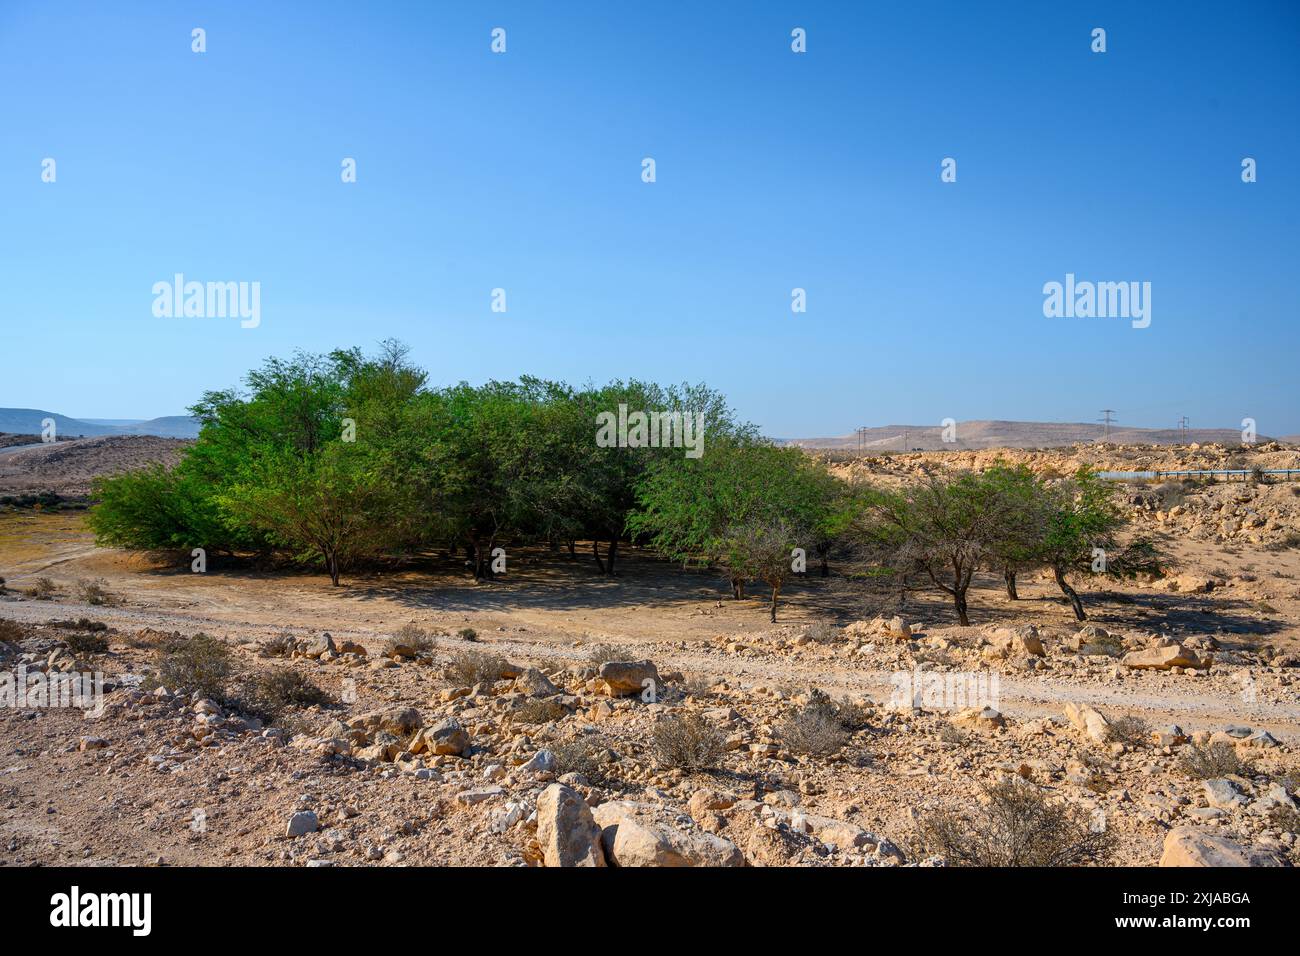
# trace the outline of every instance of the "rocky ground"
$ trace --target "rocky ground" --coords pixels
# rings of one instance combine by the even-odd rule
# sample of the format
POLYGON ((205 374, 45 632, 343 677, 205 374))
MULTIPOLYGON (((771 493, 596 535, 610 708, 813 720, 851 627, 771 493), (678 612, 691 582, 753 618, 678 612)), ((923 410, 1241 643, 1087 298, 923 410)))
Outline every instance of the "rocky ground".
MULTIPOLYGON (((1091 621, 1076 623, 1049 582, 1030 576, 1014 603, 988 578, 972 594, 973 628, 957 627, 940 594, 881 595, 839 575, 792 586, 778 625, 767 625, 761 601, 723 601, 720 581, 630 552, 622 577, 611 580, 565 555, 518 554, 504 580, 475 586, 452 560, 358 576, 335 590, 322 577, 213 565, 205 575, 94 547, 74 515, 1 515, 0 671, 103 671, 106 709, 96 718, 68 708, 0 707, 0 863, 103 865, 937 865, 963 862, 934 841, 931 823, 947 812, 972 813, 998 781, 1016 781, 1108 837, 1102 864, 1296 864, 1300 767, 1300 552, 1289 541, 1300 524, 1291 485, 1244 483, 1126 491, 1138 525, 1161 539, 1176 561, 1165 578, 1082 589, 1091 621), (181 638, 202 632, 228 647, 234 672, 223 700, 161 680, 181 638), (325 691, 324 701, 257 718, 243 689, 260 676, 288 672, 325 691)), ((935 465, 921 454, 849 466, 881 480, 935 465)))

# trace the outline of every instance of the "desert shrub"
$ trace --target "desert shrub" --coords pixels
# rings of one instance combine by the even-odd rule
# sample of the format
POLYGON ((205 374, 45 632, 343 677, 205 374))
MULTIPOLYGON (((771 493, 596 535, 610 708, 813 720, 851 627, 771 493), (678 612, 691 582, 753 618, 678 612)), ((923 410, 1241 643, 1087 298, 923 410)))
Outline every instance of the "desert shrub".
POLYGON ((945 809, 922 815, 918 824, 919 855, 942 855, 949 865, 989 867, 1028 867, 1069 866, 1104 860, 1111 847, 1107 832, 1092 829, 1088 815, 1078 806, 1049 802, 1044 792, 1034 785, 1017 779, 1009 779, 983 787, 983 800, 973 808, 961 810, 945 809))
POLYGON ((562 742, 548 744, 548 749, 555 755, 557 776, 573 773, 581 774, 593 783, 606 782, 610 777, 614 758, 606 738, 602 735, 585 735, 562 742))
POLYGON ((1292 806, 1274 806, 1269 813, 1269 821, 1270 825, 1284 832, 1300 835, 1300 811, 1292 806))
POLYGON ((106 579, 100 578, 79 581, 77 585, 77 594, 85 603, 97 606, 115 604, 115 597, 108 589, 106 579))
POLYGON ((58 593, 58 589, 53 580, 48 577, 42 576, 36 578, 32 587, 28 589, 27 595, 39 600, 47 600, 51 599, 58 593))
POLYGON ((291 634, 284 632, 261 643, 258 648, 259 654, 264 657, 279 658, 286 658, 292 655, 297 646, 297 639, 291 634))
POLYGON ((16 643, 21 640, 25 635, 24 629, 17 622, 6 619, 0 619, 0 643, 16 643))
POLYGON ((281 667, 254 676, 244 687, 239 702, 240 709, 249 714, 260 717, 269 722, 278 722, 289 709, 314 706, 330 702, 329 695, 304 674, 291 668, 281 667))
POLYGON ((958 746, 965 746, 969 741, 969 737, 958 728, 949 723, 945 723, 940 729, 939 734, 939 739, 942 743, 958 746))
POLYGON ((823 645, 834 644, 843 640, 843 634, 840 628, 827 621, 818 621, 810 625, 806 633, 812 642, 823 645))
POLYGON ((414 652, 415 656, 427 656, 433 653, 435 646, 435 641, 432 635, 414 623, 407 623, 394 635, 386 640, 382 650, 382 656, 391 657, 399 650, 405 649, 414 652))
POLYGON ((712 696, 712 681, 698 674, 687 675, 679 687, 686 696, 695 698, 706 699, 712 696))
POLYGON ((1181 756, 1178 766, 1183 773, 1195 780, 1205 780, 1219 778, 1229 775, 1248 775, 1252 772, 1249 763, 1241 759, 1233 745, 1223 741, 1216 741, 1205 746, 1191 745, 1181 756))
POLYGON ((1119 657, 1123 655, 1124 651, 1122 639, 1114 635, 1109 634, 1090 638, 1080 649, 1079 653, 1084 656, 1100 656, 1119 657))
POLYGON ((1106 738, 1108 742, 1125 744, 1131 747, 1138 747, 1151 742, 1152 732, 1150 725, 1144 718, 1134 715, 1126 715, 1111 721, 1106 731, 1106 738))
POLYGON ((528 724, 542 724, 552 722, 558 722, 568 715, 568 710, 564 705, 554 698, 531 698, 509 713, 511 718, 518 722, 528 724))
POLYGON ((471 627, 461 628, 457 633, 457 636, 461 639, 468 642, 476 642, 478 638, 477 632, 471 627))
POLYGON ((840 718, 837 705, 821 692, 814 692, 809 702, 777 727, 777 733, 790 751, 799 754, 814 756, 828 756, 837 752, 847 741, 849 734, 840 718))
POLYGON ((98 632, 90 632, 88 633, 72 633, 64 638, 64 642, 75 656, 87 656, 105 653, 108 649, 108 641, 98 632))
POLYGON ((679 716, 670 716, 655 723, 652 735, 652 750, 655 757, 662 766, 672 769, 707 769, 714 766, 723 750, 723 737, 715 727, 698 714, 688 713, 679 716))
POLYGON ((474 650, 461 650, 452 655, 445 671, 446 678, 459 685, 467 686, 499 680, 507 666, 506 661, 499 656, 486 652, 474 650))
POLYGON ((607 643, 599 643, 589 646, 587 654, 587 659, 591 666, 598 668, 605 663, 626 661, 630 659, 627 653, 614 645, 607 643))
POLYGON ((174 637, 164 642, 159 649, 159 661, 156 676, 147 686, 163 686, 172 691, 182 690, 190 692, 197 691, 205 697, 220 701, 226 698, 229 682, 234 671, 233 655, 228 646, 219 639, 201 632, 191 637, 174 637))
POLYGON ((1280 538, 1266 545, 1265 550, 1271 551, 1275 552, 1300 548, 1300 532, 1294 531, 1288 531, 1280 538))

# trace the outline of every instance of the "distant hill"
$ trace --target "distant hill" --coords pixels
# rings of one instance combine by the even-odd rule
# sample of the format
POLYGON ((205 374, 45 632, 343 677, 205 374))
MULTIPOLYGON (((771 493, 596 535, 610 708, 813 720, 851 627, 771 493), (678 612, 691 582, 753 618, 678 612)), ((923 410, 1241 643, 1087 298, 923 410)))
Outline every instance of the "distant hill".
POLYGON ((20 408, 0 408, 0 432, 23 434, 41 434, 43 419, 53 419, 58 437, 117 435, 147 435, 174 438, 196 438, 199 431, 199 423, 189 416, 170 416, 146 420, 122 420, 120 425, 101 419, 90 420, 77 419, 40 409, 20 408))
MULTIPOLYGON (((1194 442, 1204 444, 1215 443, 1233 445, 1242 443, 1240 429, 1190 429, 1186 434, 1177 429, 1126 428, 1112 425, 1107 436, 1103 425, 1088 423, 1049 423, 1006 421, 969 421, 956 423, 954 443, 943 442, 944 428, 940 425, 891 425, 864 429, 860 439, 857 431, 845 436, 779 440, 784 444, 816 449, 858 450, 860 440, 863 451, 872 453, 891 451, 999 448, 1041 448, 1093 443, 1105 440, 1113 444, 1173 445, 1194 442)), ((1270 441, 1269 436, 1257 435, 1257 441, 1270 441)))

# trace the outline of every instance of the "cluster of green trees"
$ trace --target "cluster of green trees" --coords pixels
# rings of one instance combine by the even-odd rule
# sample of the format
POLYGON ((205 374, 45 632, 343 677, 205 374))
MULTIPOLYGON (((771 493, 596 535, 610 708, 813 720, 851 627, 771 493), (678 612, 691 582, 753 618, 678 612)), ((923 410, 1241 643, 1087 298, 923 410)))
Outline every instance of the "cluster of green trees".
POLYGON ((344 571, 363 563, 439 548, 465 552, 476 578, 492 578, 494 548, 528 542, 560 547, 590 540, 600 573, 615 574, 620 541, 641 541, 673 560, 720 568, 739 599, 750 580, 769 587, 773 621, 783 586, 812 562, 825 577, 834 551, 853 549, 906 580, 918 578, 949 593, 964 624, 971 578, 979 569, 1001 571, 1014 598, 1016 574, 1032 566, 1050 567, 1080 618, 1083 609, 1067 575, 1096 572, 1095 549, 1105 550, 1104 573, 1130 574, 1153 566, 1147 543, 1119 544, 1124 519, 1103 483, 1084 471, 1069 481, 1046 482, 1024 468, 996 467, 977 475, 937 476, 895 492, 846 483, 798 449, 775 447, 734 416, 721 395, 703 386, 664 387, 634 380, 580 388, 538 379, 433 388, 399 343, 388 342, 373 357, 354 350, 270 360, 246 377, 244 389, 208 392, 191 411, 203 423, 200 436, 174 468, 161 466, 100 480, 89 520, 100 544, 142 550, 264 555, 325 567, 335 585, 344 571), (598 440, 599 424, 620 408, 701 416, 704 442, 699 458, 664 440, 659 447, 625 447, 598 440))

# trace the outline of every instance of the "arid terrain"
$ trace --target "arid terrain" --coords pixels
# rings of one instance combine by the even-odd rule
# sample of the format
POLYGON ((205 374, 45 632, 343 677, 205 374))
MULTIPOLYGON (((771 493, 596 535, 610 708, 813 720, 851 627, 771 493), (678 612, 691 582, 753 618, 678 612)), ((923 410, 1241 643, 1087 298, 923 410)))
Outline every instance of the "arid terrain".
MULTIPOLYGON (((458 557, 432 553, 398 567, 348 575, 338 589, 325 576, 213 559, 200 575, 187 558, 151 558, 96 547, 80 512, 0 511, 0 651, 5 669, 104 672, 109 688, 100 717, 65 708, 0 708, 0 863, 31 864, 329 865, 544 864, 937 865, 946 861, 922 826, 932 813, 978 805, 984 786, 1018 777, 1083 814, 1111 840, 1107 864, 1300 863, 1294 795, 1300 778, 1300 482, 1130 483, 1123 492, 1140 529, 1156 536, 1174 562, 1165 577, 1080 585, 1090 618, 1080 625, 1049 576, 1027 575, 1012 602, 995 575, 976 579, 969 627, 959 627, 944 594, 879 587, 834 557, 829 578, 811 573, 786 590, 777 625, 768 624, 762 591, 737 602, 716 573, 682 568, 631 548, 617 578, 598 576, 589 551, 512 550, 504 577, 476 585, 458 557), (177 636, 204 633, 229 646, 238 680, 285 668, 325 690, 328 699, 264 723, 229 703, 176 694, 156 677, 177 636), (997 676, 995 700, 954 701, 951 694, 897 698, 900 678, 997 676), (794 719, 820 697, 839 701, 844 735, 826 754, 801 743, 794 719), (721 749, 703 767, 671 766, 661 725, 691 715, 673 726, 713 734, 721 749), (1192 753, 1215 753, 1221 764, 1198 774, 1187 766, 1192 753)), ((838 462, 841 476, 887 482, 947 467, 984 467, 1000 455, 1063 475, 1082 464, 1117 470, 1300 467, 1295 449, 1270 444, 1253 449, 1096 447, 1027 452, 924 453, 838 462)), ((38 459, 0 460, 0 491, 85 493, 92 467, 46 487, 38 459)), ((127 439, 95 438, 14 456, 83 454, 127 439)), ((165 439, 135 439, 133 464, 171 452, 165 439)))

